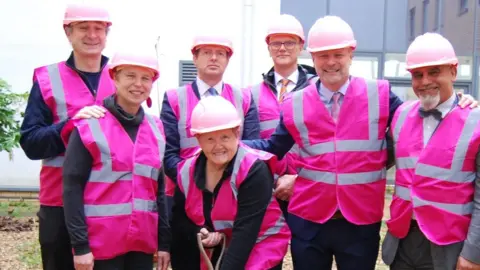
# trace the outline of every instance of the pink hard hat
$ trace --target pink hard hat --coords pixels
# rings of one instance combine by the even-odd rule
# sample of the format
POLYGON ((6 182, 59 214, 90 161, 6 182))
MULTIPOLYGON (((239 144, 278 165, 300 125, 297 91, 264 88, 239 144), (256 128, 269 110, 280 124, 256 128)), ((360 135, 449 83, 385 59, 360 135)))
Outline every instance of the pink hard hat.
MULTIPOLYGON (((128 65, 141 67, 146 68, 152 71, 154 75, 153 74, 152 82, 155 82, 158 78, 160 74, 159 71, 158 62, 156 58, 152 56, 135 54, 131 53, 123 52, 117 52, 112 59, 112 61, 109 67, 109 74, 113 80, 115 71, 120 67, 128 65)), ((148 107, 152 107, 152 101, 150 97, 146 101, 148 107)))
POLYGON ((311 28, 308 35, 308 43, 307 50, 310 52, 315 52, 338 49, 350 47, 355 50, 357 43, 355 39, 353 31, 349 24, 339 17, 337 16, 326 16, 317 20, 311 28))
POLYGON ((199 47, 207 45, 214 45, 224 47, 227 51, 230 57, 233 53, 233 43, 231 39, 225 36, 219 35, 199 35, 194 37, 193 43, 191 49, 192 54, 194 54, 199 48, 199 47))
POLYGON ((64 16, 63 25, 68 25, 73 22, 92 21, 96 21, 105 22, 108 26, 112 25, 110 18, 109 13, 106 9, 99 6, 88 4, 83 3, 81 4, 71 4, 67 6, 64 16))
POLYGON ((438 33, 426 33, 417 37, 416 37, 409 47, 406 54, 406 69, 410 70, 421 67, 443 65, 457 65, 458 61, 453 46, 448 40, 438 33))
POLYGON ((242 121, 238 114, 237 110, 231 102, 220 96, 209 96, 199 101, 192 111, 191 122, 191 128, 190 130, 193 135, 233 128, 240 126, 242 121))
POLYGON ((304 42, 305 40, 303 28, 301 24, 294 16, 287 14, 281 14, 272 20, 267 30, 267 34, 265 39, 268 45, 270 35, 281 34, 285 34, 297 36, 304 42))

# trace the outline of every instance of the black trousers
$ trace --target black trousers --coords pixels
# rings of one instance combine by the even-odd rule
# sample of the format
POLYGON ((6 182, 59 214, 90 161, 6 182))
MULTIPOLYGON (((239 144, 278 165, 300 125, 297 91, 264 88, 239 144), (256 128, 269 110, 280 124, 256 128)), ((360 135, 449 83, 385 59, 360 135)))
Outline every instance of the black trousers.
POLYGON ((94 270, 153 270, 153 254, 148 254, 141 252, 129 252, 123 255, 119 256, 112 259, 104 260, 95 260, 94 265, 94 270))
POLYGON ((69 236, 65 223, 64 216, 63 207, 44 206, 40 206, 40 211, 36 214, 39 218, 39 239, 41 250, 42 264, 44 270, 74 270, 73 257, 69 236))

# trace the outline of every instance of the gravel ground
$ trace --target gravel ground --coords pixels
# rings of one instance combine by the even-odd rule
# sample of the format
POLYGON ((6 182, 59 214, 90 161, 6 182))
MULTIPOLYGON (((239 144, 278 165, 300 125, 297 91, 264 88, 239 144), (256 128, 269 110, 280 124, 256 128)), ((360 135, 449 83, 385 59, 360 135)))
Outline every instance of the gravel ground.
MULTIPOLYGON (((1 241, 0 248, 0 270, 41 270, 41 265, 40 252, 38 242, 38 225, 35 218, 29 217, 4 218, 0 210, 0 237, 1 241)), ((283 269, 288 270, 293 269, 290 255, 289 252, 285 258, 283 269)), ((381 270, 388 269, 387 265, 384 265, 379 256, 376 269, 381 270)), ((388 209, 389 201, 387 198, 385 208, 385 220, 389 217, 388 209)), ((383 223, 382 230, 382 241, 386 228, 386 227, 383 223)), ((331 269, 337 269, 335 266, 331 269)))
MULTIPOLYGON (((2 239, 2 243, 0 246, 0 270, 41 270, 40 263, 39 247, 37 243, 38 229, 36 225, 32 231, 22 232, 0 232, 0 239, 2 239)), ((290 254, 287 254, 284 261, 283 269, 289 270, 293 269, 290 254)), ((380 270, 389 269, 383 263, 379 257, 376 269, 380 270)), ((335 266, 331 269, 337 269, 335 266)))

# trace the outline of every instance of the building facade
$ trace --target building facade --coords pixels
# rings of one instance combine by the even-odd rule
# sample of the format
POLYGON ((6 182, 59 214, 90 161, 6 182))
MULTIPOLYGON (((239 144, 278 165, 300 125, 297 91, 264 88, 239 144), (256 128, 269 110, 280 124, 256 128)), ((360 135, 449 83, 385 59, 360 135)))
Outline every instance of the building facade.
POLYGON ((455 88, 471 94, 479 99, 479 59, 478 55, 480 40, 478 36, 479 16, 480 9, 478 8, 479 0, 409 0, 408 3, 407 35, 410 43, 415 37, 426 32, 438 32, 447 38, 452 44, 459 59, 458 73, 455 88))

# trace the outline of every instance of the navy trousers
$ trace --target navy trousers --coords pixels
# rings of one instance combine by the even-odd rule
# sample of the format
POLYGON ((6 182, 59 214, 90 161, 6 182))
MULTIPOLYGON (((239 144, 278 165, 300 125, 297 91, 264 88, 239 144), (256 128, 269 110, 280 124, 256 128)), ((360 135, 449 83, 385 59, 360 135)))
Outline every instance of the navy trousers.
POLYGON ((349 222, 345 219, 332 219, 323 224, 318 224, 304 220, 296 216, 290 214, 289 218, 289 222, 292 232, 291 250, 294 268, 296 270, 331 270, 334 256, 338 270, 375 270, 379 247, 381 222, 368 225, 356 225, 349 222))

